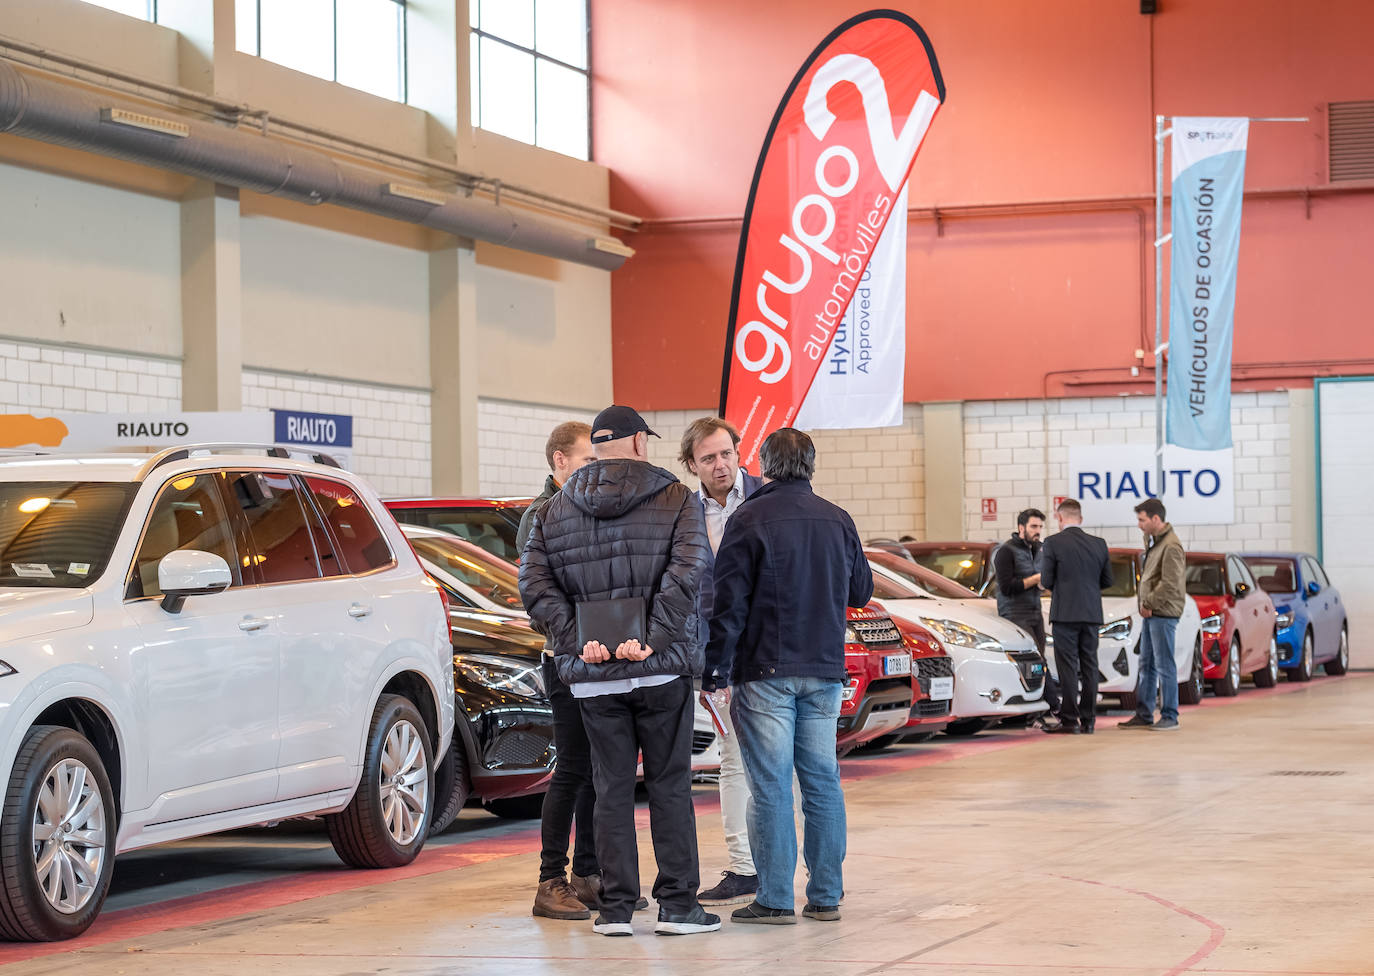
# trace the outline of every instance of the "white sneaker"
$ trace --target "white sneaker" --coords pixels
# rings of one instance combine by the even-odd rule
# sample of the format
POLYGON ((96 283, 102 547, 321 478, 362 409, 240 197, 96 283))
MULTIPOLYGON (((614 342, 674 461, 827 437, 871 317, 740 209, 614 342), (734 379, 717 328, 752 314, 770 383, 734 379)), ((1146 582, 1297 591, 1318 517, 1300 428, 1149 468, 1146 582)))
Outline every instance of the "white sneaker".
POLYGON ((608 936, 634 936, 633 928, 630 922, 612 922, 606 920, 599 914, 593 925, 593 931, 597 934, 608 936))

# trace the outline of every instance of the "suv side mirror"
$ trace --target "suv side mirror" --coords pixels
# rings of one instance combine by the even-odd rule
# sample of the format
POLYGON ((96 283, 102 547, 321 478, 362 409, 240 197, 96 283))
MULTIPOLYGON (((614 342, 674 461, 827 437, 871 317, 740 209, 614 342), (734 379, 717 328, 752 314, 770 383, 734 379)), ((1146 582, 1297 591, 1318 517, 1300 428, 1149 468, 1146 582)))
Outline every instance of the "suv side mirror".
POLYGON ((1315 596, 1320 592, 1321 586, 1314 580, 1307 582, 1306 589, 1306 593, 1310 596, 1315 596))
POLYGON ((168 613, 179 613, 187 598, 218 593, 231 586, 232 578, 229 566, 223 558, 215 554, 197 550, 178 550, 167 554, 158 564, 159 587, 163 594, 161 606, 168 613))
POLYGON ((1251 591, 1249 585, 1243 582, 1238 582, 1234 588, 1234 594, 1237 599, 1243 598, 1251 591))

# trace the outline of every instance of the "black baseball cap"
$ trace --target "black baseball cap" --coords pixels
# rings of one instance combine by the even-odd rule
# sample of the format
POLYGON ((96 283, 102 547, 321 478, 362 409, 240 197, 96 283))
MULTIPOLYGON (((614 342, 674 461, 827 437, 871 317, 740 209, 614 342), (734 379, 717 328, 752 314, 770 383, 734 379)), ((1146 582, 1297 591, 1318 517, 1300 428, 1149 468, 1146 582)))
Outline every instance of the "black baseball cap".
POLYGON ((613 405, 602 410, 596 417, 592 425, 591 442, 595 444, 608 442, 631 436, 641 431, 656 437, 660 436, 649 427, 637 411, 627 406, 613 405))

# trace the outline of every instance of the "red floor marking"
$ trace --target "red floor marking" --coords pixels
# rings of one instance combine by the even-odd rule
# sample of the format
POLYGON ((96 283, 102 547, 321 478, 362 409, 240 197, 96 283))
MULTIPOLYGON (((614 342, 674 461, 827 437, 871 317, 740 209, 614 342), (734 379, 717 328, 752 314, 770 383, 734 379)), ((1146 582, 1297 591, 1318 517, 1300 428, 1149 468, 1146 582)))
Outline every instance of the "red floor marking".
POLYGON ((1210 955, 1220 946, 1226 934, 1225 928, 1212 920, 1151 893, 1135 889, 1127 888, 1099 881, 1055 875, 1065 880, 1112 889, 1138 896, 1154 902, 1176 913, 1199 923, 1208 928, 1210 933, 1209 937, 1203 945, 1189 957, 1165 972, 1162 976, 1179 976, 1210 955))
MULTIPOLYGON (((0 945, 0 965, 96 947, 197 924, 201 924, 353 890, 424 876, 538 850, 540 831, 534 828, 497 838, 477 839, 448 847, 427 849, 410 865, 400 869, 314 871, 285 878, 245 884, 102 915, 87 933, 77 939, 59 943, 0 945)), ((1001 733, 998 737, 944 741, 911 753, 856 758, 842 762, 843 781, 855 782, 953 761, 960 758, 1046 741, 1038 731, 1001 733)), ((1310 684, 1289 682, 1272 689, 1245 690, 1241 696, 1227 699, 1203 699, 1206 707, 1230 705, 1260 697, 1308 689, 1310 684)), ((719 810, 718 796, 697 798, 694 805, 698 816, 719 810)), ((648 809, 636 810, 636 826, 642 830, 648 823, 648 809)), ((1100 726, 1116 725, 1130 716, 1098 719, 1100 726)))

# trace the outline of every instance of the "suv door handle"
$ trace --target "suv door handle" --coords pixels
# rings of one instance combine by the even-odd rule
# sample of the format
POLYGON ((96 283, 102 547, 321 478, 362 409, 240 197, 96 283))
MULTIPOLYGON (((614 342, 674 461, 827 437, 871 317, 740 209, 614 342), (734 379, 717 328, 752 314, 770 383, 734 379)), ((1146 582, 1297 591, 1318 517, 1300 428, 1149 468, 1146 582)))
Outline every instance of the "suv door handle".
POLYGON ((349 609, 347 614, 356 619, 366 617, 372 614, 373 610, 372 606, 365 606, 354 602, 349 609))
POLYGON ((246 632, 261 630, 268 626, 269 622, 266 618, 246 616, 238 624, 239 629, 246 632))

